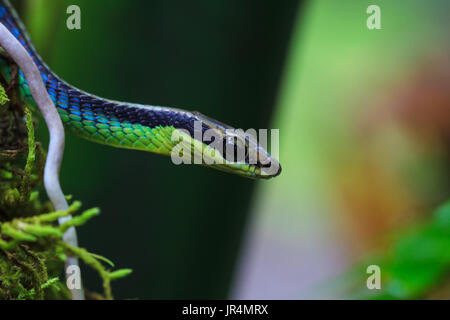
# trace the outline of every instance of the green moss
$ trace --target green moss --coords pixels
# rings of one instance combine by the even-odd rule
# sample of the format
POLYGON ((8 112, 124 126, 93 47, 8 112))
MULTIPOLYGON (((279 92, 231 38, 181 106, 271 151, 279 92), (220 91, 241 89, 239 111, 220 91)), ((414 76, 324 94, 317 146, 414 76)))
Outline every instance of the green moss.
MULTIPOLYGON (((132 270, 126 269, 112 271, 108 269, 108 265, 113 267, 112 262, 102 256, 90 253, 86 249, 70 246, 61 239, 66 230, 72 226, 79 227, 99 214, 99 209, 95 208, 82 211, 79 215, 81 203, 74 200, 67 211, 53 211, 50 201, 42 201, 39 192, 42 182, 45 153, 39 142, 35 141, 33 117, 31 111, 23 106, 14 105, 10 102, 0 108, 0 299, 69 299, 70 295, 65 285, 64 272, 64 262, 68 256, 77 257, 87 265, 96 270, 103 281, 104 295, 87 292, 87 297, 98 299, 112 299, 111 281, 128 275, 132 270), (58 226, 58 218, 69 215, 75 215, 72 219, 58 226)), ((0 105, 9 101, 4 89, 0 85, 0 105)), ((84 287, 89 289, 89 284, 84 283, 84 287)))

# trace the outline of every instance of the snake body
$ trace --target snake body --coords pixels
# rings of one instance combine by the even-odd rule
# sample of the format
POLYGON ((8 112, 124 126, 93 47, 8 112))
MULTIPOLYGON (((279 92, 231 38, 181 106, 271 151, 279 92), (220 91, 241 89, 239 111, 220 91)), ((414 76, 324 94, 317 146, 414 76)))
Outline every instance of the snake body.
MULTIPOLYGON (((20 42, 28 52, 37 66, 50 97, 54 103, 65 127, 71 132, 81 137, 91 141, 116 147, 146 151, 170 156, 179 141, 173 139, 174 131, 180 129, 189 134, 182 134, 182 141, 193 146, 190 150, 194 152, 196 147, 202 151, 208 150, 209 146, 200 138, 195 137, 196 123, 201 123, 200 130, 203 134, 208 130, 213 130, 224 145, 233 144, 235 151, 237 146, 243 146, 245 150, 245 157, 240 159, 226 157, 224 150, 209 150, 209 160, 217 160, 213 163, 203 160, 201 164, 244 176, 255 178, 268 178, 278 175, 282 169, 277 160, 273 157, 251 137, 238 133, 228 134, 230 127, 197 112, 193 112, 176 108, 135 104, 105 99, 83 91, 72 86, 57 76, 43 61, 32 44, 16 12, 7 0, 0 0, 0 21, 20 42), (251 157, 257 161, 251 162, 251 157)), ((19 100, 35 109, 35 104, 24 76, 20 69, 15 78, 14 65, 5 55, 0 55, 0 73, 8 84, 14 83, 19 100)))

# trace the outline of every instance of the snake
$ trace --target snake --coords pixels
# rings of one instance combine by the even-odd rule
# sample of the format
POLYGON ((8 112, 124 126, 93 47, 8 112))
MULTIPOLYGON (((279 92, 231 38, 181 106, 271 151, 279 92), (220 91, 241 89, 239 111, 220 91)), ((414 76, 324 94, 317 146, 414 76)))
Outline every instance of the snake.
MULTIPOLYGON (((65 128, 70 132, 89 141, 120 148, 145 151, 171 157, 174 164, 185 163, 198 164, 245 177, 259 179, 268 179, 280 175, 281 166, 278 160, 267 151, 266 143, 257 140, 256 136, 222 123, 199 112, 169 107, 146 105, 109 100, 81 90, 69 84, 55 74, 37 53, 16 11, 7 0, 0 0, 0 21, 27 51, 38 68, 46 89, 58 112, 65 128)), ((29 87, 23 73, 4 52, 0 52, 0 74, 7 85, 13 87, 14 94, 18 100, 33 110, 37 109, 29 87)))

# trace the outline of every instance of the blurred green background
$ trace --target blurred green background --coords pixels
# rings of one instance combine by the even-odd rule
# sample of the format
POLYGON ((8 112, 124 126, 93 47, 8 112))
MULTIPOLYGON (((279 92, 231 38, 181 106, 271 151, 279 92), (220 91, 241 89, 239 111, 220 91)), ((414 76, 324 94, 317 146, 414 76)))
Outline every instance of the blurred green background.
MULTIPOLYGON (((32 0, 17 1, 37 49, 55 72, 71 84, 95 94, 113 99, 194 109, 238 128, 280 128, 280 160, 283 167, 282 175, 271 181, 256 182, 195 166, 173 166, 169 159, 146 153, 112 149, 68 136, 62 174, 63 189, 83 201, 85 207, 100 206, 103 214, 79 230, 80 245, 114 260, 118 268, 129 267, 135 271, 131 276, 114 284, 113 290, 117 298, 278 298, 350 297, 327 279, 338 278, 364 257, 364 263, 386 266, 385 259, 396 241, 410 225, 428 226, 433 217, 429 212, 449 198, 450 138, 450 81, 448 1, 314 1, 302 2, 291 0, 264 2, 249 0, 205 1, 151 1, 99 0, 91 1, 32 0), (70 31, 65 27, 66 7, 78 3, 82 12, 82 30, 70 31), (368 30, 366 8, 371 4, 381 5, 382 30, 368 30)), ((406 298, 427 296, 437 287, 441 288, 438 297, 448 297, 449 237, 437 237, 435 242, 423 250, 421 267, 438 266, 429 285, 408 291, 397 289, 413 278, 405 278, 388 297, 406 298)), ((100 291, 99 277, 85 267, 85 283, 89 289, 100 291)), ((355 287, 361 297, 368 293, 363 280, 355 287)), ((397 280, 392 272, 386 275, 384 285, 397 280)), ((420 238, 406 255, 422 244, 420 238)), ((45 136, 45 128, 40 125, 41 135, 45 136)))

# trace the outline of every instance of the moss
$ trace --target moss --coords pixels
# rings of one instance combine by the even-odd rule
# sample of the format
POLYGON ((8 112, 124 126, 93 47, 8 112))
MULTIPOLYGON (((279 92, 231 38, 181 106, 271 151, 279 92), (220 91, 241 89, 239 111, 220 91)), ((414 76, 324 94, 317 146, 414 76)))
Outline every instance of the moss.
POLYGON ((81 203, 74 200, 67 211, 53 211, 51 204, 48 200, 42 200, 39 192, 42 182, 45 153, 39 142, 35 141, 34 131, 35 121, 30 110, 25 106, 15 104, 9 100, 2 86, 0 84, 0 299, 70 299, 69 293, 65 285, 64 272, 64 263, 68 255, 80 258, 85 264, 96 270, 103 281, 104 294, 91 293, 87 296, 96 299, 113 299, 110 282, 127 275, 132 271, 128 269, 110 271, 107 266, 114 266, 109 260, 84 249, 70 246, 62 240, 63 233, 71 226, 80 226, 99 214, 99 209, 95 208, 82 211, 79 215, 81 203), (57 222, 59 217, 74 214, 73 219, 61 225, 57 222))

